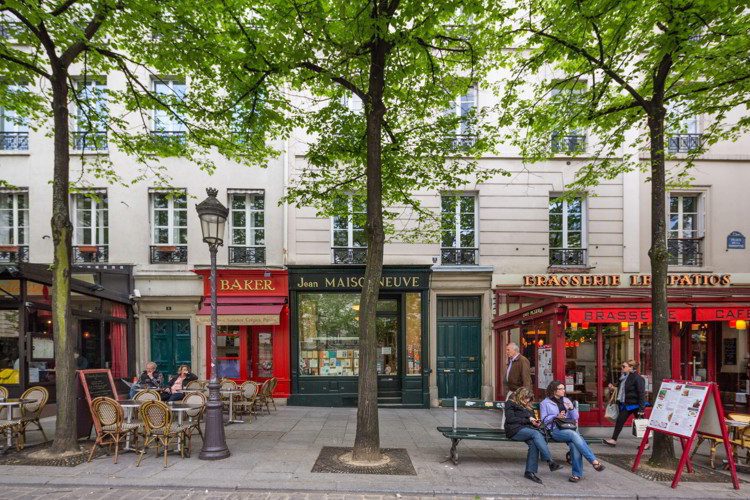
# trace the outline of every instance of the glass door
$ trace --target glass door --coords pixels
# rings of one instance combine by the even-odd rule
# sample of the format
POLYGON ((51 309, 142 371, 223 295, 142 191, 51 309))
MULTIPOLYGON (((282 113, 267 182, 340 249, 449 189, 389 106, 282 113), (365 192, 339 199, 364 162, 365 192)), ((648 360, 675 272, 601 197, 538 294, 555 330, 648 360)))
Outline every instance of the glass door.
POLYGON ((385 403, 401 403, 401 375, 399 350, 400 314, 399 298, 381 298, 377 305, 376 329, 377 339, 376 366, 378 377, 378 389, 379 397, 385 403))
POLYGON ((683 327, 682 358, 682 370, 684 379, 698 382, 707 381, 709 376, 709 333, 708 328, 701 324, 697 323, 683 325, 683 327))

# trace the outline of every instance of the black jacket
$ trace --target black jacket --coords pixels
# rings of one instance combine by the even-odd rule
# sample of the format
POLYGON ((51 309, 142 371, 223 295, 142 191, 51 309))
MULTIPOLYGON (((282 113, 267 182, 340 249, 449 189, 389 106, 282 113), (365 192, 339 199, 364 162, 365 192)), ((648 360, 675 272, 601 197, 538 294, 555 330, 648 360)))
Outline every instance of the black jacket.
POLYGON ((534 416, 533 412, 523 407, 518 405, 511 401, 507 401, 505 404, 505 427, 506 437, 510 439, 522 428, 527 427, 534 429, 539 429, 531 424, 529 418, 534 416))
MULTIPOLYGON (((183 390, 189 382, 199 379, 198 378, 194 373, 189 372, 183 381, 183 390)), ((171 389, 172 386, 176 381, 178 377, 176 376, 172 376, 168 382, 167 387, 171 389)))
POLYGON ((163 377, 162 373, 157 370, 153 371, 153 378, 149 377, 146 371, 144 370, 139 378, 138 383, 141 389, 158 389, 162 388, 163 382, 163 377))
MULTIPOLYGON (((637 405, 642 412, 646 405, 645 392, 645 379, 636 372, 630 372, 627 377, 624 384, 625 396, 624 404, 627 406, 637 405)), ((619 400, 619 392, 618 394, 618 402, 619 400)))

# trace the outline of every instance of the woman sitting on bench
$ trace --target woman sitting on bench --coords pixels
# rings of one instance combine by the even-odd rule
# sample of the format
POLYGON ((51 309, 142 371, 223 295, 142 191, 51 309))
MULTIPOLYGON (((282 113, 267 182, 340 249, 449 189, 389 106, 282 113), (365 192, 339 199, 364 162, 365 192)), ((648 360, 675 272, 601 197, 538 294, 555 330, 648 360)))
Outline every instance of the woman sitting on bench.
POLYGON ((604 466, 598 461, 582 436, 578 432, 577 427, 579 415, 571 400, 565 397, 565 384, 560 381, 552 381, 547 388, 547 398, 543 400, 540 406, 541 419, 555 441, 567 443, 570 450, 572 466, 572 474, 568 481, 577 482, 583 477, 583 462, 581 458, 585 457, 592 465, 596 471, 604 471, 604 466))
POLYGON ((542 480, 537 476, 539 455, 547 462, 552 472, 562 467, 552 459, 541 426, 541 421, 536 418, 531 405, 533 395, 529 389, 525 387, 515 390, 505 405, 505 429, 507 438, 516 441, 525 441, 528 446, 528 450, 524 477, 537 483, 541 484, 542 480))

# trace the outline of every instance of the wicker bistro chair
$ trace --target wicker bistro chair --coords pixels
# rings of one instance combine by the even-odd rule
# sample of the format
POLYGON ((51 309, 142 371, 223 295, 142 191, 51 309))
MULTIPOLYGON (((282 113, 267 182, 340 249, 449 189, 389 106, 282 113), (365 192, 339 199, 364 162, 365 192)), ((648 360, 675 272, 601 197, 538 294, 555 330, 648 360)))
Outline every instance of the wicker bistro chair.
POLYGON ((96 441, 92 447, 88 460, 90 463, 97 447, 107 445, 111 447, 114 443, 115 448, 114 459, 114 463, 117 463, 118 456, 121 442, 125 444, 128 434, 132 434, 132 443, 137 446, 138 435, 141 425, 136 423, 125 423, 123 408, 115 400, 105 397, 97 397, 92 402, 92 413, 94 418, 98 424, 96 441))
POLYGON ((255 408, 260 387, 255 381, 246 381, 241 384, 240 389, 242 392, 240 401, 234 404, 238 411, 243 414, 248 414, 255 417, 255 408))
POLYGON ((185 387, 185 389, 192 389, 190 390, 198 389, 202 390, 204 388, 202 383, 201 382, 197 380, 193 380, 188 383, 185 387))
MULTIPOLYGON (((0 399, 8 399, 9 395, 9 391, 4 386, 0 386, 0 399)), ((6 418, 6 411, 7 411, 5 407, 0 407, 0 420, 5 420, 6 418)))
POLYGON ((276 410, 277 410, 273 396, 273 394, 278 383, 278 378, 273 376, 270 380, 268 390, 268 399, 273 406, 275 411, 276 410))
POLYGON ((40 416, 49 398, 49 394, 46 388, 39 386, 35 386, 28 389, 22 394, 20 399, 29 399, 35 401, 21 406, 20 432, 25 443, 27 427, 33 423, 42 434, 45 443, 47 440, 46 434, 40 422, 40 416))
POLYGON ((730 442, 732 445, 736 463, 739 457, 738 456, 739 449, 744 449, 746 453, 745 462, 750 465, 750 415, 741 413, 729 413, 727 417, 731 420, 743 422, 747 424, 746 426, 735 430, 730 442))
POLYGON ((137 392, 133 398, 134 400, 142 402, 149 401, 161 401, 161 397, 158 391, 151 389, 142 389, 137 392))
POLYGON ((205 407, 207 400, 206 396, 202 393, 188 393, 182 401, 183 404, 197 405, 201 405, 201 407, 196 409, 187 410, 186 413, 188 417, 188 426, 187 433, 189 433, 188 440, 191 441, 193 433, 197 431, 203 440, 204 437, 200 426, 202 422, 205 410, 205 407))
POLYGON ((13 439, 15 439, 15 445, 17 450, 20 451, 23 449, 24 445, 22 436, 21 431, 21 424, 20 420, 11 420, 13 421, 2 420, 0 423, 0 441, 4 441, 6 437, 8 432, 10 432, 13 439))
MULTIPOLYGON (((222 379, 220 382, 220 391, 233 390, 237 390, 238 388, 236 382, 230 379, 222 379)), ((221 394, 221 398, 223 403, 223 410, 228 412, 229 406, 229 401, 230 397, 234 399, 234 403, 237 403, 240 399, 238 394, 231 395, 227 395, 221 394)))
POLYGON ((176 440, 182 443, 180 447, 181 455, 184 459, 185 441, 188 441, 189 447, 189 435, 187 432, 187 425, 179 426, 172 422, 172 413, 167 404, 160 401, 146 401, 140 408, 140 412, 144 427, 144 435, 145 439, 143 447, 138 458, 136 466, 140 466, 142 459, 150 445, 155 445, 157 456, 158 457, 160 447, 164 446, 164 468, 168 466, 167 457, 170 444, 176 440))
POLYGON ((271 383, 271 379, 266 379, 260 386, 256 400, 256 408, 262 412, 264 405, 269 415, 270 414, 269 397, 269 388, 271 383))

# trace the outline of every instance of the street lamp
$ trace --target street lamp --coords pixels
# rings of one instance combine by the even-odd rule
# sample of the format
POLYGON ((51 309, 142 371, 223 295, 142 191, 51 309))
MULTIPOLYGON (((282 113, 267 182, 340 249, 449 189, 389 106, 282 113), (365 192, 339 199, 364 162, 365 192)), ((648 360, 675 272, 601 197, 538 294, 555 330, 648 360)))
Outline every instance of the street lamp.
POLYGON ((196 206, 201 222, 203 241, 209 245, 210 255, 211 314, 211 327, 210 332, 211 378, 208 385, 209 395, 206 410, 205 436, 199 458, 205 460, 215 460, 227 458, 230 454, 225 437, 222 412, 222 404, 220 396, 220 385, 217 377, 216 362, 217 334, 217 294, 216 271, 216 257, 218 247, 223 245, 224 229, 229 210, 216 198, 218 191, 212 188, 207 188, 208 197, 196 206))

